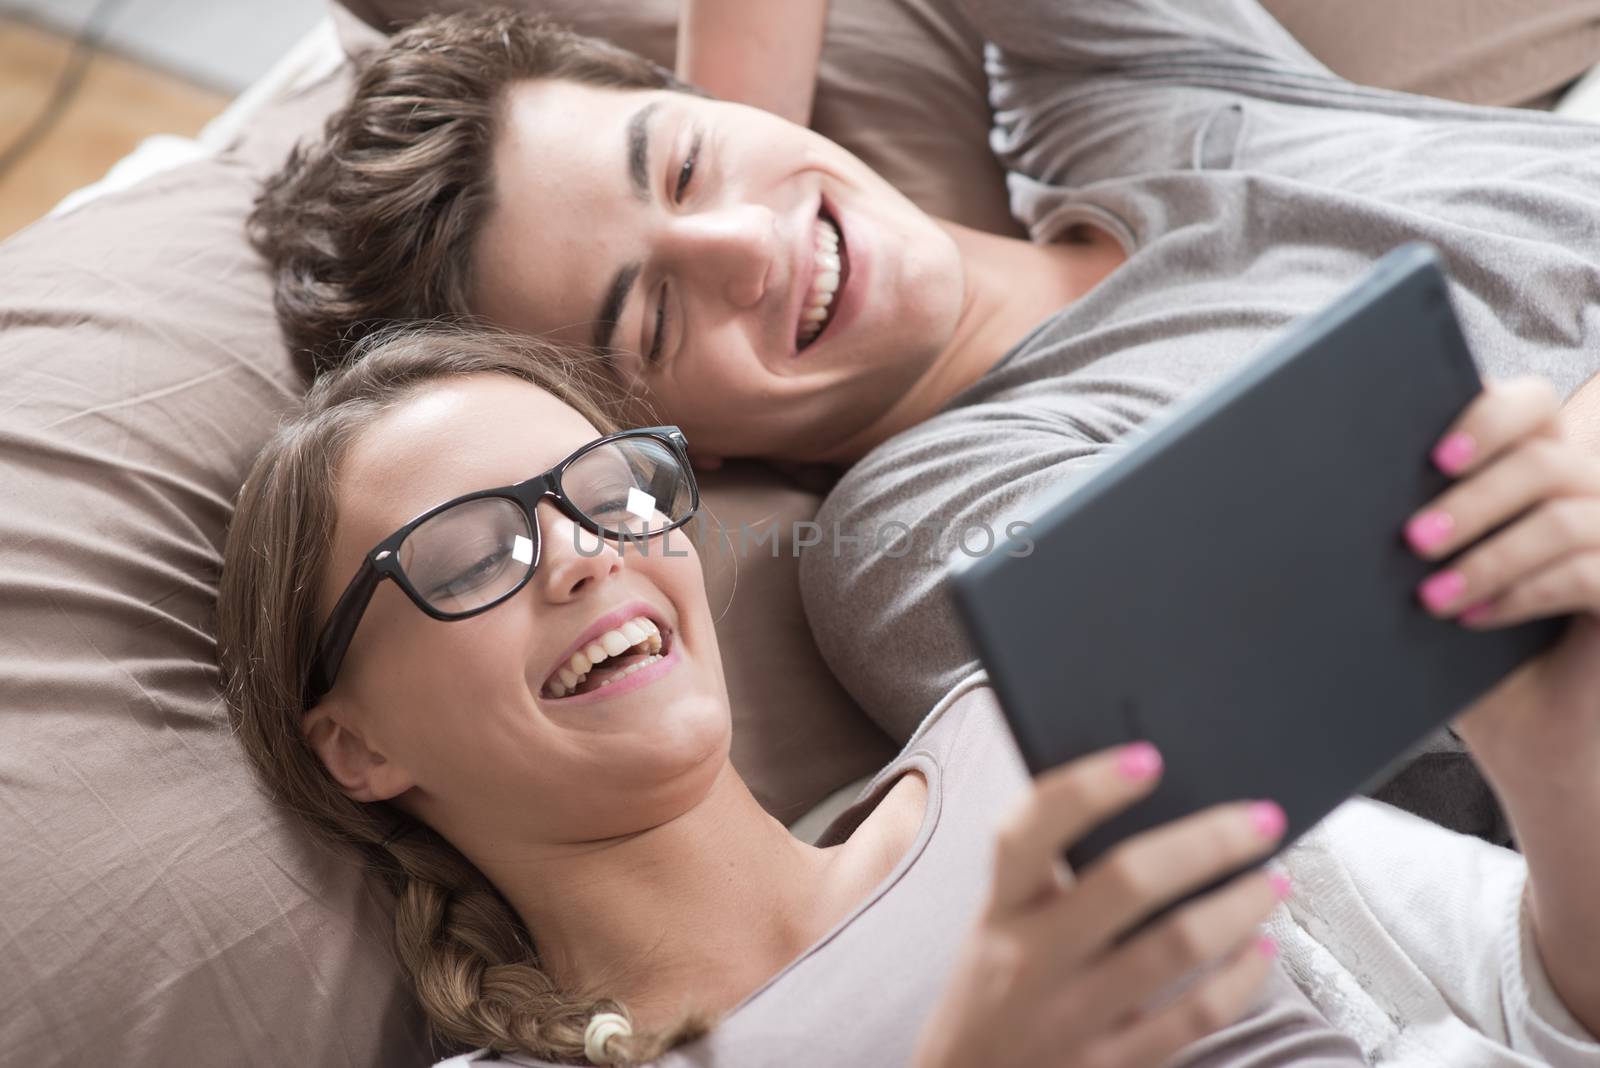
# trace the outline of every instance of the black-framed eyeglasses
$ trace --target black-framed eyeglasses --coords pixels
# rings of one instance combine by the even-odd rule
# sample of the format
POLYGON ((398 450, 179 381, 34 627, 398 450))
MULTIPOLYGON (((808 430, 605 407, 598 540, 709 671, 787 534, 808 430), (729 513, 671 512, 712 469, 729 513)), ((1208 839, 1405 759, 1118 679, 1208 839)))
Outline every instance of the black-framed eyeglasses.
POLYGON ((699 493, 688 457, 686 439, 675 425, 621 431, 590 442, 547 471, 522 482, 462 495, 423 512, 372 548, 341 595, 320 634, 305 691, 305 708, 312 708, 331 688, 363 615, 382 579, 393 579, 421 611, 438 620, 462 620, 489 610, 519 592, 532 576, 542 555, 536 508, 546 497, 581 529, 621 543, 656 537, 685 524, 699 508, 699 493))

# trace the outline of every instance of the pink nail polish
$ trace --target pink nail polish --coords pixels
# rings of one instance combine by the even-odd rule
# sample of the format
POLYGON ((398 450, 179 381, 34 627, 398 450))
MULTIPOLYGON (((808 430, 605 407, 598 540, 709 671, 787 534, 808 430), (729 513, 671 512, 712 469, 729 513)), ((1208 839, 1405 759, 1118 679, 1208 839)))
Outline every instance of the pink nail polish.
POLYGON ((1268 959, 1274 959, 1278 956, 1279 950, 1278 944, 1272 937, 1263 935, 1258 940, 1256 945, 1259 952, 1268 959))
POLYGON ((1419 552, 1427 552, 1445 541, 1453 530, 1454 526, 1453 518, 1446 512, 1439 510, 1430 510, 1415 517, 1408 522, 1405 528, 1405 535, 1412 548, 1419 552))
POLYGON ((1463 611, 1458 618, 1462 622, 1470 625, 1474 625, 1482 622, 1489 618, 1492 613, 1490 602, 1484 601, 1475 604, 1463 611))
POLYGON ((1421 584, 1418 591, 1420 598, 1429 610, 1436 613, 1444 612, 1464 593, 1466 586, 1465 576, 1458 570, 1452 569, 1433 574, 1421 584))
POLYGON ((1286 899, 1292 894, 1292 884, 1290 879, 1287 875, 1277 872, 1271 872, 1268 877, 1275 896, 1281 901, 1286 899))
POLYGON ((1150 743, 1141 741, 1129 744, 1123 748, 1118 760, 1119 771, 1128 778, 1137 781, 1147 780, 1160 773, 1163 767, 1163 760, 1158 750, 1150 743))
POLYGON ((1257 801, 1249 807, 1249 817, 1253 826, 1263 838, 1275 839, 1283 833, 1287 825, 1287 818, 1282 808, 1273 801, 1257 801))
POLYGON ((1462 432, 1455 432, 1448 435, 1437 445, 1432 454, 1432 460, 1439 469, 1449 475, 1455 475, 1464 469, 1472 459, 1476 448, 1474 440, 1468 435, 1462 432))

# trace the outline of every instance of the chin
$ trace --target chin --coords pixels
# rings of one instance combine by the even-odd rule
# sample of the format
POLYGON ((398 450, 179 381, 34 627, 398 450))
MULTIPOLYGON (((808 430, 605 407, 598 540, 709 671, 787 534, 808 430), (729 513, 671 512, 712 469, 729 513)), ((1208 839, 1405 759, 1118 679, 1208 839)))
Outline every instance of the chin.
POLYGON ((682 714, 674 716, 662 725, 663 729, 655 736, 663 754, 676 754, 678 763, 686 765, 717 762, 730 752, 732 731, 731 714, 726 703, 707 699, 696 702, 682 714))
POLYGON ((674 702, 650 724, 626 737, 613 737, 605 744, 612 750, 613 766, 618 780, 646 790, 663 787, 673 788, 702 777, 714 777, 731 750, 731 717, 726 703, 707 699, 674 702))
POLYGON ((560 801, 562 825, 568 834, 580 840, 620 837, 659 827, 690 812, 711 794, 721 776, 732 769, 728 761, 732 728, 725 703, 719 708, 674 707, 657 726, 625 735, 610 735, 598 744, 588 741, 585 765, 569 769, 578 773, 560 801))

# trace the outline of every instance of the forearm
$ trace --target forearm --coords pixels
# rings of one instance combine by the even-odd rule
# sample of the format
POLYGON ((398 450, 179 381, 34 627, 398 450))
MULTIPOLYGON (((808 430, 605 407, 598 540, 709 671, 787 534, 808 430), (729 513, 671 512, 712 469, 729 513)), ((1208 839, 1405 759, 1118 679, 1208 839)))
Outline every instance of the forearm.
MULTIPOLYGON (((1536 706, 1541 694, 1562 689, 1552 674, 1570 673, 1574 659, 1562 660, 1545 657, 1517 671, 1456 725, 1499 795, 1527 863, 1529 901, 1537 946, 1546 973, 1569 1010, 1593 1035, 1600 1035, 1600 958, 1600 910, 1595 907, 1595 887, 1600 885, 1600 849, 1594 831, 1600 824, 1600 728, 1583 707, 1561 716, 1559 708, 1536 706)), ((1597 374, 1571 395, 1561 410, 1562 432, 1586 452, 1600 453, 1600 378, 1597 374)), ((1580 637, 1592 645, 1595 620, 1580 617, 1568 638, 1580 637)))
POLYGON ((825 0, 682 0, 676 62, 678 75, 722 98, 760 107, 804 126, 809 124, 827 11, 825 0))
POLYGON ((1600 843, 1594 831, 1600 824, 1600 767, 1592 759, 1565 769, 1510 768, 1485 762, 1485 769, 1500 796, 1528 869, 1528 892, 1535 937, 1545 972, 1571 1014, 1593 1035, 1600 1036, 1600 909, 1596 904, 1595 888, 1600 885, 1600 843))
MULTIPOLYGON (((1518 730, 1517 717, 1468 715, 1457 725, 1496 789, 1528 866, 1529 900, 1541 960, 1554 988, 1572 1013, 1593 1035, 1600 1035, 1600 915, 1594 891, 1600 884, 1600 842, 1594 831, 1600 824, 1600 744, 1566 744, 1596 735, 1583 729, 1551 746, 1518 730)), ((1594 376, 1570 396, 1560 412, 1566 432, 1586 450, 1600 454, 1600 375, 1594 376)), ((1524 670, 1507 679, 1504 689, 1508 708, 1534 698, 1518 696, 1530 679, 1524 670)))

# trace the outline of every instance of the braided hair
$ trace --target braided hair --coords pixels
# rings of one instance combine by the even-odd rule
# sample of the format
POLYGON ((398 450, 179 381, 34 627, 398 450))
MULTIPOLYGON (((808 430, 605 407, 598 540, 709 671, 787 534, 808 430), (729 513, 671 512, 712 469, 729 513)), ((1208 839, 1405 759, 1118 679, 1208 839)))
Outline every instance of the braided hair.
POLYGON ((567 1063, 638 1064, 706 1031, 705 1022, 688 1016, 658 1033, 633 1032, 627 1008, 614 1000, 562 989, 545 969, 522 919, 484 875, 446 839, 384 802, 360 803, 345 795, 302 735, 303 696, 318 625, 316 598, 330 551, 335 518, 334 481, 340 462, 359 433, 387 410, 432 382, 454 376, 496 372, 516 376, 561 398, 604 432, 616 425, 597 398, 602 395, 592 363, 568 348, 499 331, 433 326, 387 330, 363 341, 349 367, 323 377, 262 450, 241 490, 225 550, 218 605, 218 655, 230 720, 253 767, 273 795, 325 841, 359 853, 367 871, 393 895, 397 956, 438 1042, 457 1048, 487 1047, 567 1063))

